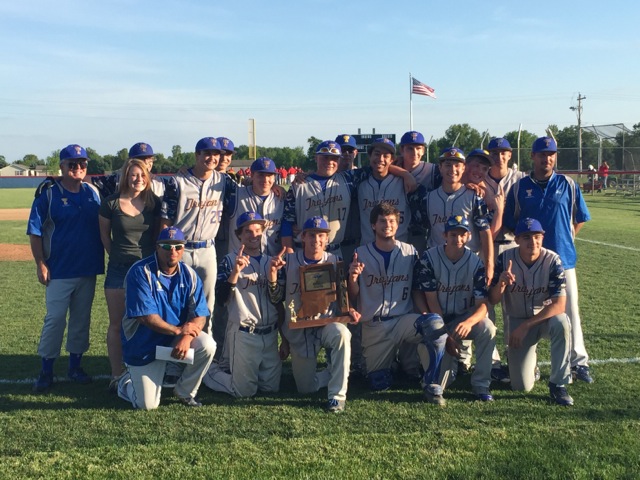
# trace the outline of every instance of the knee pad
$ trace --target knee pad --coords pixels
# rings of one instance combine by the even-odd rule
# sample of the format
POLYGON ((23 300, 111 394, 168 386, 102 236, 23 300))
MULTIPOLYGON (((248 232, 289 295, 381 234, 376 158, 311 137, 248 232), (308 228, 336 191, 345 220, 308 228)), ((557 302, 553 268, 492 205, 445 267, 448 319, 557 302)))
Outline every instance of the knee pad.
POLYGON ((382 369, 369 373, 368 376, 369 380, 371 389, 375 391, 381 391, 389 389, 391 387, 393 378, 390 369, 382 369))
POLYGON ((440 315, 433 313, 429 313, 418 317, 414 322, 414 326, 418 334, 424 337, 428 336, 436 338, 438 336, 447 333, 444 327, 444 321, 440 315))

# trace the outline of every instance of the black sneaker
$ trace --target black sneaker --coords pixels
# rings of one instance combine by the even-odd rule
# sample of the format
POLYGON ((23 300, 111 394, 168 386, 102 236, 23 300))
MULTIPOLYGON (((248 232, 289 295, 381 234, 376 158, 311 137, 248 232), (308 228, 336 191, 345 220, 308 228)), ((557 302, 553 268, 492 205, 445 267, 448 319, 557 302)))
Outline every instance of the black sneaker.
POLYGON ((491 377, 492 381, 495 381, 503 383, 510 383, 510 379, 508 367, 504 366, 505 365, 501 365, 491 369, 491 377))
POLYGON ((84 371, 80 366, 76 368, 68 371, 68 377, 72 382, 80 384, 88 384, 92 382, 92 378, 87 374, 84 371))
POLYGON ((33 386, 33 391, 40 393, 44 392, 50 389, 53 383, 53 372, 49 372, 41 371, 33 386))
POLYGON ((556 404, 564 406, 571 406, 575 403, 572 398, 568 393, 564 385, 557 385, 550 382, 549 383, 550 398, 555 401, 556 404))

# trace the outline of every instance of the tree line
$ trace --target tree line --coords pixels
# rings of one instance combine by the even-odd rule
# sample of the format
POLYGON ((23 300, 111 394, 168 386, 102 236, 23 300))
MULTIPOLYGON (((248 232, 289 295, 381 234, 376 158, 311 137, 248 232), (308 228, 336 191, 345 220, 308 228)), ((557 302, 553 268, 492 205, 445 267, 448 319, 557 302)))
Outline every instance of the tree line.
MULTIPOLYGON (((589 164, 597 165, 600 149, 602 153, 601 161, 607 161, 613 170, 637 169, 632 153, 637 152, 638 166, 640 166, 640 123, 633 125, 632 133, 618 133, 615 138, 603 140, 602 146, 594 133, 582 130, 583 170, 589 164), (628 161, 631 154, 631 165, 628 161)), ((454 145, 467 152, 482 145, 485 147, 491 137, 502 136, 507 139, 515 150, 518 143, 518 131, 514 130, 503 134, 497 133, 481 132, 467 124, 454 124, 447 129, 443 137, 430 141, 424 158, 434 162, 441 150, 454 145)), ((301 147, 257 147, 257 155, 272 158, 278 166, 288 167, 297 165, 307 171, 315 167, 314 156, 316 147, 323 139, 312 136, 307 139, 308 147, 306 151, 301 147)), ((578 165, 578 126, 571 126, 560 129, 555 125, 549 125, 546 132, 552 132, 559 145, 558 168, 562 170, 576 170, 578 165)), ((192 166, 196 160, 194 151, 184 152, 180 145, 174 145, 171 150, 171 154, 156 153, 154 168, 155 173, 174 173, 183 166, 192 166)), ((128 158, 128 148, 123 148, 115 154, 101 155, 90 147, 86 147, 89 158, 88 174, 99 174, 120 169, 128 158)), ((33 168, 39 165, 47 165, 46 170, 51 173, 57 172, 59 163, 59 150, 58 149, 42 160, 32 153, 12 162, 33 168)), ((520 133, 520 170, 528 170, 531 166, 529 154, 532 143, 539 135, 523 129, 520 133)), ((249 159, 249 149, 246 144, 236 147, 235 159, 249 159)), ((8 164, 4 156, 0 155, 0 169, 8 164)), ((365 155, 360 159, 366 162, 366 152, 360 152, 365 155)))

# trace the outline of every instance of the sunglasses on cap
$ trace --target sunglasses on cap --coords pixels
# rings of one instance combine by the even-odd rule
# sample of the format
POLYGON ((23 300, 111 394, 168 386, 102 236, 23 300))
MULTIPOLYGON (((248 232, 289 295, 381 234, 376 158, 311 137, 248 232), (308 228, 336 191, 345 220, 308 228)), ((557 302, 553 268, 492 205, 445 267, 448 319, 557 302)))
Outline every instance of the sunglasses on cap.
POLYGON ((88 165, 87 161, 68 161, 67 163, 67 167, 71 170, 82 169, 86 169, 88 165))
POLYGON ((170 244, 162 243, 157 245, 164 250, 169 251, 174 250, 179 252, 180 251, 184 248, 184 245, 180 244, 170 244))
POLYGON ((324 154, 341 155, 341 151, 337 148, 333 147, 322 147, 316 152, 319 154, 324 154))

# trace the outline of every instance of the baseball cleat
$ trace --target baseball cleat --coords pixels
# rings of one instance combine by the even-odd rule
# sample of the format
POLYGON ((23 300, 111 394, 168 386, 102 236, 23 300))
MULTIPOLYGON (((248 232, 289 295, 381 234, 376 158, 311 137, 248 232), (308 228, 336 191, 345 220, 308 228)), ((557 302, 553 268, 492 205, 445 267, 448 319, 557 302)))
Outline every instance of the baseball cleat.
POLYGON ((53 372, 49 372, 41 371, 33 386, 33 391, 41 393, 46 391, 52 387, 53 381, 53 372))
POLYGON ((474 389, 473 393, 477 400, 484 402, 490 402, 494 401, 494 398, 488 388, 476 388, 478 389, 474 389))
POLYGON ((594 381, 590 374, 590 368, 585 365, 579 365, 571 368, 571 373, 573 380, 580 380, 590 384, 594 382, 594 381))
POLYGON ((436 384, 432 384, 424 387, 423 392, 423 398, 425 402, 430 403, 435 405, 446 406, 446 401, 443 396, 443 390, 441 386, 436 384))
POLYGON ((82 384, 88 384, 92 382, 92 378, 80 367, 78 367, 72 370, 69 370, 67 375, 70 380, 75 383, 82 384))
POLYGON ((345 400, 331 399, 327 402, 326 410, 330 413, 337 413, 341 412, 345 410, 346 402, 345 400))
POLYGON ((193 397, 181 397, 176 394, 176 396, 182 404, 188 407, 201 407, 204 405, 203 404, 193 397))
POLYGON ((505 365, 501 365, 491 369, 491 377, 492 381, 497 381, 503 383, 510 383, 510 379, 508 367, 504 366, 505 365))
POLYGON ((564 385, 557 385, 550 382, 549 383, 550 398, 555 401, 556 404, 563 406, 571 406, 575 403, 572 398, 568 393, 564 385))

